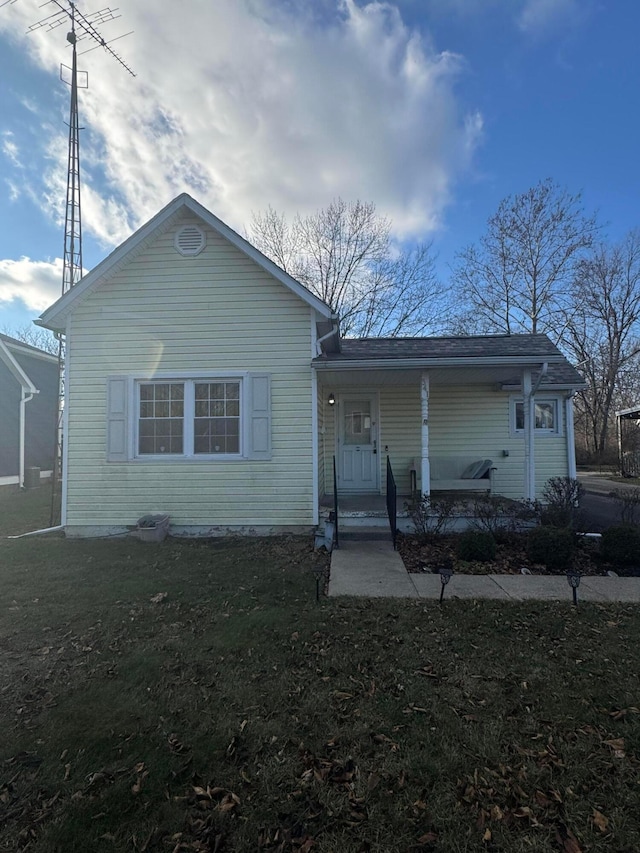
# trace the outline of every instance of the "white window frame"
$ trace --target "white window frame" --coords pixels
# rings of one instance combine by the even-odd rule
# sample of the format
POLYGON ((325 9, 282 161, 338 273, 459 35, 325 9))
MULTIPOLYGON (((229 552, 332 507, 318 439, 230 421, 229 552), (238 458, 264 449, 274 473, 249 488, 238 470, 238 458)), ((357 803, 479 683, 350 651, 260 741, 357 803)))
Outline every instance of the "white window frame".
MULTIPOLYGON (((560 405, 560 398, 547 396, 535 396, 534 400, 536 404, 552 404, 554 411, 554 422, 555 426, 552 428, 538 428, 534 426, 534 435, 551 437, 563 435, 562 418, 562 409, 560 405)), ((522 396, 512 396, 510 399, 510 432, 511 436, 522 436, 525 429, 516 427, 517 419, 516 414, 517 404, 524 405, 524 400, 522 396)))
POLYGON ((176 461, 235 461, 247 458, 248 438, 247 432, 248 420, 246 413, 249 407, 247 374, 234 372, 216 373, 204 373, 164 372, 160 375, 150 377, 138 376, 132 377, 131 387, 129 424, 131 440, 129 451, 130 459, 141 462, 176 461), (200 382, 206 383, 223 382, 235 382, 239 384, 240 413, 239 418, 239 453, 194 453, 195 385, 200 382), (139 451, 139 434, 140 388, 142 384, 183 383, 185 388, 184 402, 183 453, 142 454, 139 451))

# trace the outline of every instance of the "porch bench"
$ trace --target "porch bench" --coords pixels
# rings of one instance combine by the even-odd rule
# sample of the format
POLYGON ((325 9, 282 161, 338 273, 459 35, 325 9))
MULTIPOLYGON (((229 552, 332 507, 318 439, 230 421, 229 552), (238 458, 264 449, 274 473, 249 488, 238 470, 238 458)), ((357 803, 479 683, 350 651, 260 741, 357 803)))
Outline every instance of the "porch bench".
MULTIPOLYGON (((431 476, 430 491, 481 491, 492 493, 494 469, 492 460, 466 456, 454 457, 430 457, 430 472, 431 476), (479 477, 473 475, 480 473, 479 477)), ((420 459, 414 459, 409 469, 412 489, 420 472, 420 459)))

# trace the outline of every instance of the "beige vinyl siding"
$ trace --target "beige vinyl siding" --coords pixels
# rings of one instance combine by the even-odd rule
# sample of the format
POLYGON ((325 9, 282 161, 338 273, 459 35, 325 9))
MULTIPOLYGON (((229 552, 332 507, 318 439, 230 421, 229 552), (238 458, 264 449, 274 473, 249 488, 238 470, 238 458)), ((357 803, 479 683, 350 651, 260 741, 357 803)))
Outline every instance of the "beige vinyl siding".
POLYGON ((73 316, 69 350, 68 527, 133 524, 145 512, 168 512, 175 525, 246 526, 312 525, 313 521, 313 469, 310 307, 212 230, 206 229, 207 247, 198 257, 182 257, 173 247, 174 232, 190 218, 178 221, 130 263, 105 282, 77 308, 73 316), (180 370, 196 378, 200 372, 225 376, 225 371, 271 373, 272 459, 268 461, 233 460, 142 460, 119 464, 105 462, 106 378, 111 375, 158 377, 180 370))
POLYGON ((417 381, 415 386, 405 386, 385 387, 380 390, 380 421, 381 481, 382 491, 386 493, 386 460, 389 456, 399 495, 410 495, 410 477, 409 470, 413 460, 417 459, 420 466, 421 442, 420 387, 417 381))

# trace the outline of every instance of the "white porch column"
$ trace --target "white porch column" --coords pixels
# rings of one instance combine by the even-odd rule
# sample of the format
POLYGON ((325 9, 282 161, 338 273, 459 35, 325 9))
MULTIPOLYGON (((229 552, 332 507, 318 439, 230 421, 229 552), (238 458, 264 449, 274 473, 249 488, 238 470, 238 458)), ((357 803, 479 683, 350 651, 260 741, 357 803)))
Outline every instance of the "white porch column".
POLYGON ((522 385, 523 393, 524 435, 524 498, 531 500, 535 500, 535 455, 534 446, 535 424, 535 400, 532 390, 531 370, 526 368, 523 372, 522 385))
POLYGON ((423 371, 421 378, 421 490, 423 495, 428 496, 430 493, 430 472, 429 449, 429 401, 430 381, 429 372, 423 371))
POLYGON ((576 479, 577 473, 575 451, 574 423, 573 404, 573 400, 572 395, 568 395, 565 399, 565 423, 567 447, 567 454, 568 476, 572 479, 576 479))

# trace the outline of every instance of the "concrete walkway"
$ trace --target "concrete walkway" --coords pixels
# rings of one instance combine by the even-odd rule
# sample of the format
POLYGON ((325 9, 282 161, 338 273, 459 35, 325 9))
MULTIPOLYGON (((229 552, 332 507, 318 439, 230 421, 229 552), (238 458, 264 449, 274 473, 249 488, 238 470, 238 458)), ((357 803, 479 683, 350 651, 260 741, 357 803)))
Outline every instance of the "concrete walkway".
MULTIPOLYGON (((390 541, 344 541, 340 547, 332 552, 329 591, 329 596, 387 597, 439 599, 442 582, 437 574, 411 574, 407 572, 398 552, 394 551, 390 541)), ((503 575, 471 575, 453 574, 445 591, 445 598, 480 598, 517 601, 529 599, 572 602, 572 591, 565 576, 503 575)), ((577 598, 586 601, 640 603, 640 578, 582 577, 577 598)))

